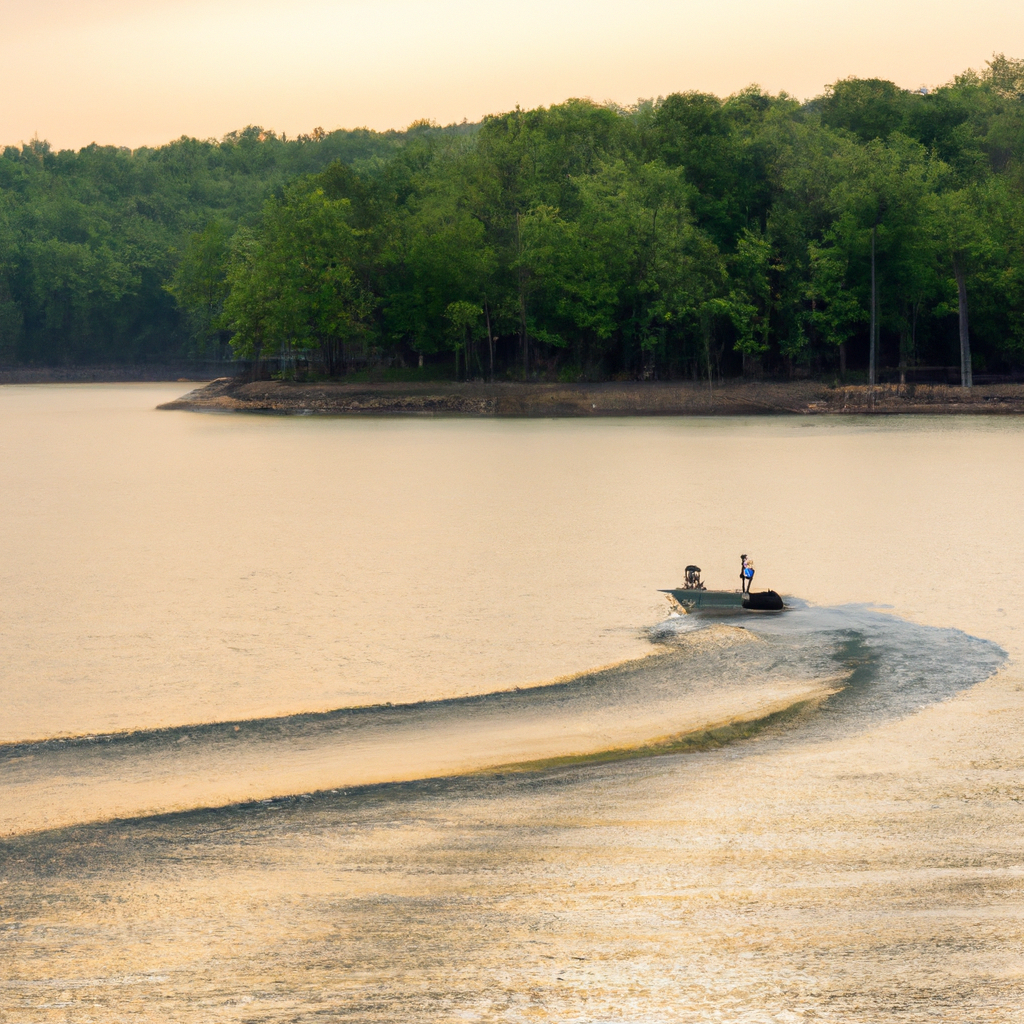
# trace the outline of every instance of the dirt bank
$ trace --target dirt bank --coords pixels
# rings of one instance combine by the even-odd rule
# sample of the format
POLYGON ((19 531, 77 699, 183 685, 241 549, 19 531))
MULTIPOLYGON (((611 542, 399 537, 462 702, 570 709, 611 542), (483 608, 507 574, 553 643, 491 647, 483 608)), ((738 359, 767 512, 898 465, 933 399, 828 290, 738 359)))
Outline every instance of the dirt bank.
POLYGON ((967 389, 942 385, 831 386, 813 381, 731 381, 712 386, 688 382, 617 382, 585 384, 450 382, 412 383, 368 383, 261 381, 221 378, 159 408, 201 411, 270 412, 284 414, 393 414, 549 417, 644 415, 740 415, 786 413, 812 414, 831 413, 1024 413, 1024 384, 985 385, 967 389))

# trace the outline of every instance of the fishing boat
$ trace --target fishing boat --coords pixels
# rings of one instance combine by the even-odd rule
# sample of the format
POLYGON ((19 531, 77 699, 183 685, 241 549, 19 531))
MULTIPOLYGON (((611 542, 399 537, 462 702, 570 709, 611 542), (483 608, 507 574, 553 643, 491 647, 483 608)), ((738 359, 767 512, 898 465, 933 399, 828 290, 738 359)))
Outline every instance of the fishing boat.
POLYGON ((708 590, 700 578, 701 568, 690 564, 685 571, 685 583, 682 587, 659 591, 667 594, 686 612, 698 611, 716 613, 723 613, 747 611, 782 611, 785 607, 782 598, 773 590, 754 592, 708 590))

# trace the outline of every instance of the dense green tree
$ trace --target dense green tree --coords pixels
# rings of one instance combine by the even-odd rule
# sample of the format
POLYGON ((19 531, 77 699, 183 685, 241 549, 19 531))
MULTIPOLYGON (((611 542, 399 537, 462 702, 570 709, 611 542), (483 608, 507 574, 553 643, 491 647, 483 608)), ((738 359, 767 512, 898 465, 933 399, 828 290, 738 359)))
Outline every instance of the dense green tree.
POLYGON ((362 343, 367 319, 375 302, 362 287, 357 270, 358 232, 349 224, 350 204, 347 199, 329 199, 322 189, 303 181, 289 189, 283 199, 268 199, 259 225, 243 234, 235 248, 227 272, 228 293, 221 321, 233 333, 232 344, 237 355, 256 360, 269 351, 280 355, 287 364, 314 351, 330 375, 343 371, 351 348, 362 343))
POLYGON ((193 342, 193 354, 204 355, 213 347, 218 347, 222 331, 219 326, 228 289, 227 278, 227 261, 230 239, 220 220, 213 220, 202 230, 189 237, 167 287, 184 313, 193 342))
POLYGON ((748 372, 910 373, 915 365, 959 366, 964 385, 979 371, 1009 372, 1024 366, 1024 61, 1000 56, 935 90, 908 91, 879 79, 844 79, 807 104, 752 87, 724 99, 702 93, 681 93, 623 108, 576 99, 547 108, 516 110, 445 128, 420 120, 402 132, 315 132, 290 139, 253 125, 215 142, 186 139, 134 151, 95 146, 57 153, 38 140, 0 153, 0 361, 41 363, 237 357, 290 370, 298 360, 321 372, 431 364, 464 375, 652 376, 748 372))
POLYGON ((846 130, 865 143, 887 139, 894 132, 903 130, 918 97, 885 80, 849 78, 832 84, 820 102, 821 121, 824 126, 846 130))

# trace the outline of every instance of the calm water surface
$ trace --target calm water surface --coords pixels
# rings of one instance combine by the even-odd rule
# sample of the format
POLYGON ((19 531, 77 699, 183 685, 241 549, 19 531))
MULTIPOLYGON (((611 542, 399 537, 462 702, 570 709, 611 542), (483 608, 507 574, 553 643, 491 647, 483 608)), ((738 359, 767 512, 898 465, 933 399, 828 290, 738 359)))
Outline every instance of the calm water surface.
MULTIPOLYGON (((896 870, 873 817, 837 822, 845 785, 829 774, 858 742, 879 750, 887 729, 929 750, 916 726, 991 677, 1016 680, 1024 620, 1019 544, 1024 510, 1024 425, 1014 419, 689 419, 521 421, 241 417, 154 411, 183 385, 0 387, 0 645, 0 828, 2 832, 0 1020, 239 1019, 722 1020, 894 1018, 849 963, 918 965, 904 986, 930 978, 932 999, 996 1014, 1019 994, 990 941, 952 963, 938 955, 964 905, 925 925, 905 908, 943 903, 897 881, 865 905, 863 883, 814 882, 843 862, 896 870), (766 714, 807 698, 815 708, 787 728, 724 750, 530 774, 466 775, 479 768, 644 744, 706 725, 766 714), (741 621, 747 629, 667 618, 659 588, 678 584, 685 563, 697 561, 711 587, 734 588, 740 550, 754 553, 758 583, 793 597, 787 617, 741 621), (883 942, 864 938, 890 905, 905 909, 883 942), (989 977, 990 1007, 963 983, 970 974, 989 977), (823 920, 849 919, 842 939, 822 937, 823 920), (832 869, 811 866, 827 850, 832 869)), ((902 824, 902 855, 922 879, 934 850, 966 827, 952 818, 925 828, 902 824)), ((977 927, 1009 944, 1018 896, 1008 895, 977 927)))

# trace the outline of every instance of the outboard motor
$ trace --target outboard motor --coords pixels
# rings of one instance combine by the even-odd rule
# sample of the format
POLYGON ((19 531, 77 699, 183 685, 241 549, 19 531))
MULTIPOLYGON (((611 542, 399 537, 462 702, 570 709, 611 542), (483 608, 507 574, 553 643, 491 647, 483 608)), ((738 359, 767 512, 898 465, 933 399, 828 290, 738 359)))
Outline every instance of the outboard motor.
POLYGON ((685 569, 685 580, 683 589, 688 590, 702 590, 706 589, 700 578, 701 568, 695 565, 688 565, 685 569))

